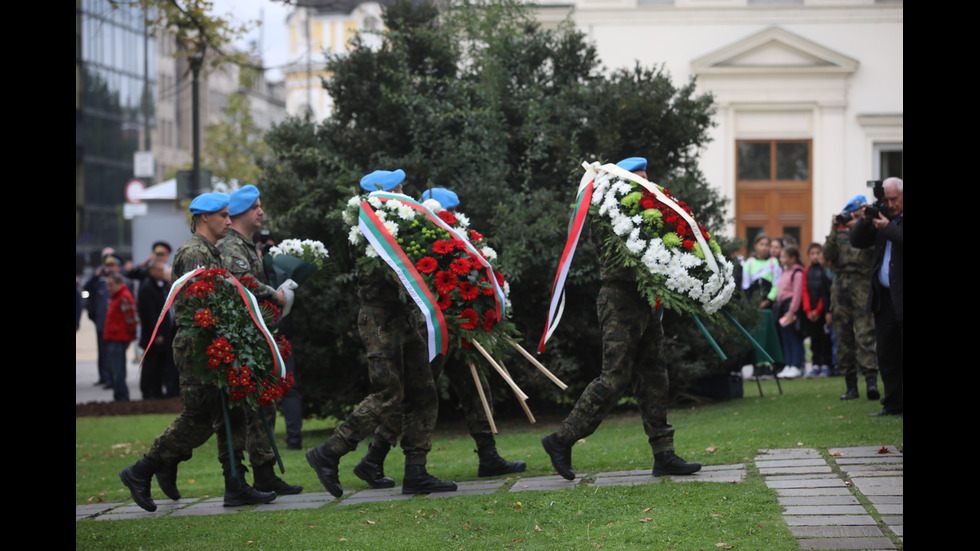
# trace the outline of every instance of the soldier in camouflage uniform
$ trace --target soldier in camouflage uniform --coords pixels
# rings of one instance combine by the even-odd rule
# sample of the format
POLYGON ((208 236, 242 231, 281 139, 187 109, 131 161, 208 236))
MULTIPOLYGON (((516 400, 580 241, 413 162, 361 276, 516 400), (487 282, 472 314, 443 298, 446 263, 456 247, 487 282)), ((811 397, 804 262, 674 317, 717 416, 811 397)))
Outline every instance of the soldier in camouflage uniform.
POLYGON ((829 317, 833 324, 837 340, 837 367, 845 377, 846 391, 840 398, 844 400, 859 398, 857 379, 859 370, 865 375, 868 399, 877 400, 881 397, 877 385, 878 366, 876 355, 875 319, 865 308, 870 290, 873 249, 859 249, 851 245, 850 234, 857 220, 861 218, 866 201, 864 196, 860 195, 852 199, 843 210, 853 217, 846 225, 839 225, 834 219, 824 247, 824 259, 832 265, 836 275, 831 288, 831 309, 829 317))
MULTIPOLYGON (((260 227, 264 213, 262 208, 259 190, 253 185, 247 185, 232 193, 229 202, 229 214, 231 218, 231 225, 226 236, 217 243, 223 265, 236 278, 250 276, 260 285, 252 291, 258 302, 268 301, 280 307, 286 303, 284 291, 278 291, 269 286, 262 261, 249 237, 260 227)), ((270 429, 274 431, 277 413, 275 404, 261 406, 259 411, 247 410, 247 448, 251 465, 254 471, 254 487, 258 490, 284 495, 299 494, 303 486, 287 484, 274 473, 275 456, 263 418, 269 423, 270 429)), ((227 448, 219 448, 219 459, 227 455, 227 448)))
MULTIPOLYGON (((444 370, 462 408, 469 432, 477 444, 478 464, 478 476, 501 476, 525 471, 527 464, 523 461, 508 461, 499 455, 489 420, 483 407, 470 372, 466 367, 458 363, 451 363, 448 369, 443 370, 451 351, 445 355, 439 355, 430 364, 433 380, 437 380, 444 370)), ((393 415, 375 431, 375 438, 365 456, 354 468, 354 473, 373 488, 389 488, 395 486, 395 480, 384 475, 383 464, 390 448, 396 444, 401 430, 401 416, 393 415)), ((439 203, 439 207, 454 213, 459 204, 458 196, 446 188, 431 188, 422 193, 422 200, 434 200, 439 203)), ((489 385, 481 378, 482 387, 491 404, 489 385)))
MULTIPOLYGON (((417 317, 410 308, 399 300, 399 291, 386 266, 368 272, 358 269, 358 295, 361 305, 357 321, 358 331, 367 351, 368 371, 372 392, 357 405, 354 410, 325 443, 309 451, 305 456, 325 488, 337 498, 343 494, 338 475, 339 461, 342 456, 355 449, 358 443, 394 415, 403 416, 401 445, 405 454, 404 494, 425 493, 456 490, 455 482, 445 482, 427 473, 425 466, 428 453, 431 449, 431 434, 437 418, 438 399, 427 357, 427 347, 417 329, 417 317)), ((381 190, 402 193, 403 170, 391 171, 375 171, 361 179, 361 187, 367 191, 381 190)))
MULTIPOLYGON (((220 449, 228 449, 218 386, 203 383, 195 373, 196 365, 190 339, 183 335, 184 329, 179 322, 173 343, 175 365, 179 372, 183 410, 138 462, 119 473, 122 481, 130 490, 134 501, 145 510, 153 512, 157 508, 150 494, 150 480, 155 474, 161 488, 168 497, 175 500, 181 498, 176 484, 177 463, 190 459, 193 449, 203 444, 217 431, 220 449)), ((206 193, 194 199, 191 204, 193 236, 179 248, 174 258, 173 273, 179 276, 199 268, 219 268, 223 266, 215 242, 226 234, 230 223, 227 210, 228 194, 206 193)), ((245 441, 243 408, 231 408, 230 418, 237 465, 237 476, 232 476, 230 459, 226 457, 222 462, 225 478, 225 506, 231 506, 271 502, 277 494, 270 492, 259 492, 245 483, 241 463, 245 441)), ((175 297, 175 310, 179 311, 183 295, 175 297)))
MULTIPOLYGON (((654 312, 638 290, 635 269, 615 266, 605 242, 610 236, 610 228, 596 223, 593 217, 592 233, 599 259, 602 285, 597 298, 597 311, 602 334, 602 370, 600 375, 589 384, 557 431, 542 439, 542 444, 557 472, 570 481, 576 477, 571 464, 571 447, 580 439, 593 433, 606 415, 628 388, 632 387, 638 404, 645 431, 654 456, 653 476, 691 474, 701 469, 700 463, 688 463, 675 454, 673 444, 674 429, 667 421, 668 391, 668 377, 662 349, 664 339, 660 312, 654 312)), ((616 165, 646 178, 646 159, 629 157, 616 165)))

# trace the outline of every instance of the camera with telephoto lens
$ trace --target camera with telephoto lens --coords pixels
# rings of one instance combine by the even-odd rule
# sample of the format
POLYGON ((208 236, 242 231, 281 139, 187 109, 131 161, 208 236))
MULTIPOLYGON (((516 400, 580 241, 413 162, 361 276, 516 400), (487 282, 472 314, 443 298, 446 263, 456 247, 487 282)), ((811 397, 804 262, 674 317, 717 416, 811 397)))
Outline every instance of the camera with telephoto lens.
POLYGON ((867 187, 873 188, 873 193, 876 200, 874 203, 867 206, 865 212, 865 216, 870 219, 874 219, 877 218, 879 213, 883 212, 888 218, 888 209, 884 197, 883 180, 867 180, 867 187))
POLYGON ((835 221, 838 226, 843 226, 847 224, 852 220, 853 214, 852 212, 848 212, 844 211, 846 212, 838 213, 835 217, 835 221))

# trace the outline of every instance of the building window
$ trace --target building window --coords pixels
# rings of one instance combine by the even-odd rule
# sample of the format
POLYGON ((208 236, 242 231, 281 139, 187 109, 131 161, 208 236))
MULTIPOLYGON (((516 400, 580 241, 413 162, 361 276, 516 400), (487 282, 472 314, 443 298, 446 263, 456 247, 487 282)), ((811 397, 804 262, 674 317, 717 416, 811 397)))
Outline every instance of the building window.
POLYGON ((879 143, 874 145, 874 173, 878 179, 882 179, 890 177, 896 177, 904 179, 903 174, 903 143, 879 143))

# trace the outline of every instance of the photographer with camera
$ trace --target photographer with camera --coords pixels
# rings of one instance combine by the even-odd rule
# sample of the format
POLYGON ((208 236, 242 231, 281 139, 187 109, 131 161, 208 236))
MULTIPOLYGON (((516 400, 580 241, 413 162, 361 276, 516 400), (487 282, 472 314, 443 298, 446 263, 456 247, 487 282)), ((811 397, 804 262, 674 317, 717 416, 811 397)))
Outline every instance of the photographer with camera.
POLYGON ((860 249, 874 247, 874 257, 871 275, 871 289, 868 299, 868 309, 875 317, 877 343, 877 357, 884 388, 884 397, 881 401, 883 408, 869 416, 897 415, 903 417, 903 378, 904 356, 903 339, 904 335, 903 322, 904 255, 903 234, 903 183, 901 179, 892 177, 882 181, 873 181, 876 204, 867 206, 864 216, 855 226, 852 236, 852 244, 860 249))

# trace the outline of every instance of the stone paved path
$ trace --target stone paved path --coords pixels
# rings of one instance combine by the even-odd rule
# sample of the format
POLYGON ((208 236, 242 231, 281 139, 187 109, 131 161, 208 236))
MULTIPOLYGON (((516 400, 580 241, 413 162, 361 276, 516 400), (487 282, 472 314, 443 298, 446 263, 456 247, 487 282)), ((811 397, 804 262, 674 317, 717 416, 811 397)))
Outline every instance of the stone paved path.
MULTIPOLYGON (((804 448, 761 450, 754 460, 754 465, 777 496, 790 531, 798 540, 801 549, 896 549, 893 536, 903 543, 903 453, 895 448, 856 447, 828 449, 829 461, 817 450, 804 448)), ((225 508, 221 497, 185 499, 179 501, 159 500, 157 512, 149 513, 132 503, 104 503, 76 506, 76 520, 93 518, 98 521, 116 519, 232 514, 244 511, 264 511, 317 508, 336 501, 338 506, 407 499, 413 496, 401 495, 401 486, 392 489, 349 491, 339 500, 324 492, 313 492, 281 497, 267 505, 225 508)), ((492 493, 506 487, 509 492, 550 490, 574 488, 582 482, 582 475, 571 481, 552 475, 535 477, 459 482, 457 491, 431 494, 429 499, 492 493)), ((746 464, 708 466, 695 475, 671 477, 674 482, 710 482, 733 483, 741 481, 747 476, 746 464)), ((663 479, 650 476, 649 469, 630 471, 604 472, 585 476, 594 480, 590 485, 596 487, 658 483, 663 479)))

